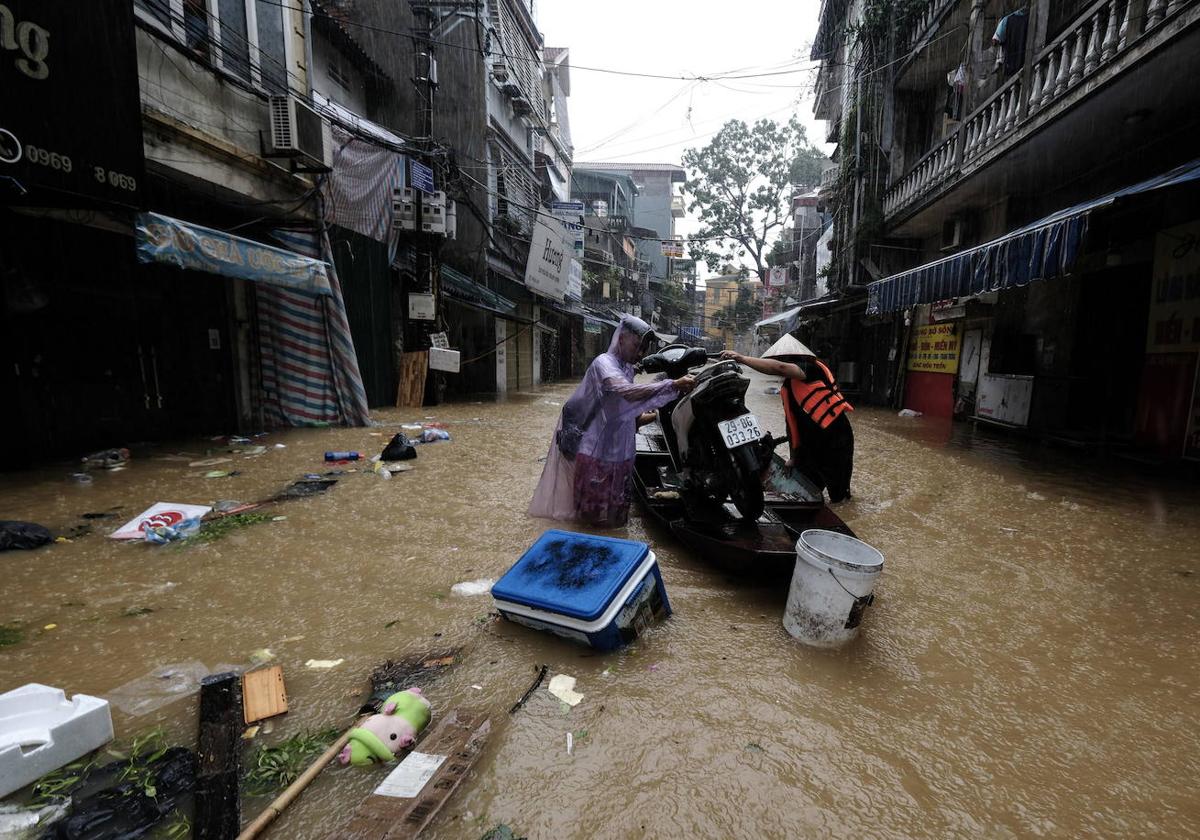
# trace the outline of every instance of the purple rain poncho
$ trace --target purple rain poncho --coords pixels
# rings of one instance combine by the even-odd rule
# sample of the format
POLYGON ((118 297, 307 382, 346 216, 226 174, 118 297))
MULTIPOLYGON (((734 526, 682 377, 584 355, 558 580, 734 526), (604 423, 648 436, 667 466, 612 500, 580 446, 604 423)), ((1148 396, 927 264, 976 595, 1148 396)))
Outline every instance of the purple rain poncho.
POLYGON ((629 482, 635 458, 637 417, 642 413, 663 406, 678 396, 678 390, 670 380, 635 385, 633 364, 638 358, 639 341, 651 328, 637 317, 625 316, 614 334, 608 350, 593 361, 579 386, 563 406, 542 474, 528 510, 529 515, 564 520, 574 519, 593 525, 616 527, 627 522, 629 506, 629 482), (563 454, 558 443, 563 430, 580 441, 573 460, 563 454))

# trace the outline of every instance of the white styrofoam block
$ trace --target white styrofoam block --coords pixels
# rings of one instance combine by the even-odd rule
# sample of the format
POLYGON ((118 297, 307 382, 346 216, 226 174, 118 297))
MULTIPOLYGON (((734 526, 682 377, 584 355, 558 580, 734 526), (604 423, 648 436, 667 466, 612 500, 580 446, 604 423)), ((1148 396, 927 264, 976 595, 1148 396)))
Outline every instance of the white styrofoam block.
POLYGON ((66 765, 113 739, 113 728, 108 701, 79 693, 69 700, 62 689, 31 683, 0 695, 0 797, 4 797, 50 772, 66 765))

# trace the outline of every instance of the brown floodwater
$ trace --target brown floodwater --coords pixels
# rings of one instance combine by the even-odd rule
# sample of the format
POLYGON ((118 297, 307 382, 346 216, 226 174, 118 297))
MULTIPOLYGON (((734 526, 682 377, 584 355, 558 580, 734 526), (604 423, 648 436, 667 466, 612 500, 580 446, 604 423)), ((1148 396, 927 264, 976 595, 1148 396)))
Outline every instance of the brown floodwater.
MULTIPOLYGON (((377 413, 388 425, 431 418, 446 423, 454 441, 422 446, 411 470, 387 480, 350 472, 325 496, 286 502, 271 512, 287 520, 252 525, 209 544, 180 547, 117 543, 103 535, 157 500, 200 503, 267 498, 305 472, 324 472, 324 450, 379 451, 395 428, 294 430, 257 439, 268 452, 218 466, 242 474, 209 480, 187 463, 223 446, 208 440, 139 447, 126 471, 96 474, 90 487, 67 483, 68 463, 0 477, 0 519, 34 519, 61 533, 86 522, 79 514, 120 509, 71 543, 0 555, 4 578, 0 623, 17 623, 25 639, 0 651, 0 689, 36 681, 121 701, 113 716, 119 741, 160 725, 176 743, 195 743, 195 692, 165 693, 177 680, 159 679, 134 697, 115 690, 160 668, 241 666, 266 647, 285 670, 290 707, 256 742, 352 721, 373 665, 387 658, 459 648, 458 661, 425 687, 436 712, 468 707, 491 713, 493 733, 477 768, 437 819, 429 836, 473 839, 500 821, 531 838, 695 837, 1200 836, 1200 729, 1200 492, 1186 486, 991 433, 863 408, 852 415, 858 443, 853 497, 838 513, 887 560, 859 640, 836 652, 809 649, 791 639, 780 625, 787 588, 746 584, 710 569, 636 515, 618 535, 649 541, 658 556, 675 616, 622 652, 602 655, 490 618, 491 597, 451 595, 455 582, 500 576, 549 523, 524 516, 559 407, 571 387, 563 383, 506 400, 377 413), (541 663, 576 677, 584 701, 568 711, 543 687, 519 713, 508 714, 541 663), (309 659, 344 660, 329 670, 306 668, 309 659)), ((333 767, 278 822, 269 836, 304 839, 332 835, 387 770, 333 767)), ((776 435, 784 430, 779 402, 756 375, 748 401, 776 435)), ((266 800, 245 802, 248 819, 266 800)))

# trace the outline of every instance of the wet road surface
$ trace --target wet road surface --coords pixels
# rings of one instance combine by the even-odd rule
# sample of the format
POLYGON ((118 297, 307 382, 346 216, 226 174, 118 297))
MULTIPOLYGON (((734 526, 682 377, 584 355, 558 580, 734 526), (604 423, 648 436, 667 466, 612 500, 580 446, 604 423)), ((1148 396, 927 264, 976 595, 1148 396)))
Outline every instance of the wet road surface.
MULTIPOLYGON (((209 440, 138 447, 128 470, 97 474, 91 486, 68 484, 69 463, 0 476, 0 518, 37 520, 59 533, 86 523, 79 514, 119 508, 72 543, 0 555, 5 580, 0 622, 22 629, 23 641, 0 649, 0 688, 36 681, 102 696, 165 665, 247 666, 258 649, 269 648, 285 669, 291 711, 258 737, 267 744, 297 731, 351 724, 372 666, 390 657, 459 649, 458 662, 425 688, 436 709, 477 708, 492 714, 494 732, 478 767, 437 820, 430 837, 475 838, 500 821, 533 838, 669 837, 1195 836, 1200 833, 1198 708, 1200 678, 1200 492, 991 434, 865 408, 852 415, 857 438, 854 498, 837 509, 849 525, 886 555, 885 570, 859 640, 838 652, 810 650, 791 640, 780 624, 787 588, 745 584, 708 568, 638 516, 617 535, 649 541, 657 552, 675 615, 622 653, 601 655, 489 618, 490 596, 453 596, 454 582, 499 576, 547 526, 524 515, 567 383, 497 403, 381 411, 376 418, 391 425, 431 418, 446 424, 454 441, 421 446, 412 470, 388 480, 350 472, 325 496, 286 502, 269 512, 288 519, 252 525, 208 545, 154 547, 107 540, 104 535, 155 501, 198 502, 268 498, 305 472, 325 472, 324 450, 379 451, 395 428, 294 430, 254 440, 268 451, 219 466, 242 474, 211 480, 187 463, 225 447, 209 440), (506 713, 542 664, 576 677, 584 700, 568 712, 543 687, 518 714, 506 713), (308 659, 344 659, 328 671, 305 668, 308 659)), ((386 771, 337 767, 325 772, 268 835, 304 839, 333 833, 386 771)), ((194 743, 196 697, 149 692, 113 710, 119 740, 160 724, 176 742, 194 743)), ((766 429, 783 434, 780 400, 763 392, 772 380, 755 375, 748 400, 766 429)), ((249 800, 246 819, 267 800, 249 800)))

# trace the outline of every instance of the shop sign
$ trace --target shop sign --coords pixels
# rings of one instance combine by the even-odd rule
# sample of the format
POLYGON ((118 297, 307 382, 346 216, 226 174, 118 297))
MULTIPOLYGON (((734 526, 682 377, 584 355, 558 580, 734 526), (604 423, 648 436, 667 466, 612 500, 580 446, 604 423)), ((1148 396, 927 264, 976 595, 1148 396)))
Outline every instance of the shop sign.
POLYGON ((408 317, 413 320, 434 320, 436 316, 436 308, 433 294, 417 293, 409 293, 408 298, 408 317))
POLYGON ((583 269, 582 264, 577 260, 571 259, 570 263, 566 296, 571 299, 576 300, 582 300, 582 291, 583 269))
POLYGON ((932 303, 930 309, 930 316, 932 321, 937 322, 941 322, 961 319, 966 315, 966 305, 965 300, 955 299, 950 299, 932 303))
POLYGON ((787 281, 788 269, 786 266, 775 266, 768 269, 767 286, 771 288, 779 288, 785 286, 787 281))
POLYGON ((417 161, 410 158, 410 182, 412 187, 421 191, 427 194, 431 194, 435 192, 435 188, 434 173, 432 168, 417 161))
POLYGON ((602 327, 599 321, 589 318, 584 318, 584 332, 587 334, 600 334, 602 330, 602 327))
POLYGON ((5 179, 4 199, 43 206, 78 207, 88 200, 131 207, 140 206, 144 166, 141 113, 136 58, 132 2, 80 2, 76 0, 0 0, 0 85, 4 105, 0 112, 0 179, 5 179))
POLYGON ((549 222, 539 214, 533 229, 525 276, 525 284, 530 290, 559 301, 563 300, 567 290, 571 261, 568 254, 573 245, 565 239, 565 232, 561 225, 549 222))
POLYGON ((572 241, 576 255, 582 257, 585 248, 583 219, 584 209, 583 201, 571 201, 569 202, 551 202, 551 214, 560 220, 572 241))
POLYGON ((1188 424, 1184 448, 1183 457, 1193 460, 1200 460, 1200 359, 1197 360, 1191 403, 1188 418, 1188 424))
POLYGON ((136 217, 136 248, 138 260, 143 263, 159 262, 173 265, 179 268, 281 286, 313 295, 331 295, 326 264, 318 260, 275 247, 154 213, 139 213, 136 217))
POLYGON ((660 245, 661 249, 661 255, 665 257, 678 259, 684 257, 684 247, 682 242, 674 241, 661 241, 660 245))
POLYGON ((953 374, 958 372, 960 341, 956 323, 939 323, 915 327, 910 343, 907 367, 908 371, 944 373, 953 374))
POLYGON ((1147 336, 1147 353, 1158 353, 1200 351, 1200 220, 1158 232, 1156 239, 1147 336))

